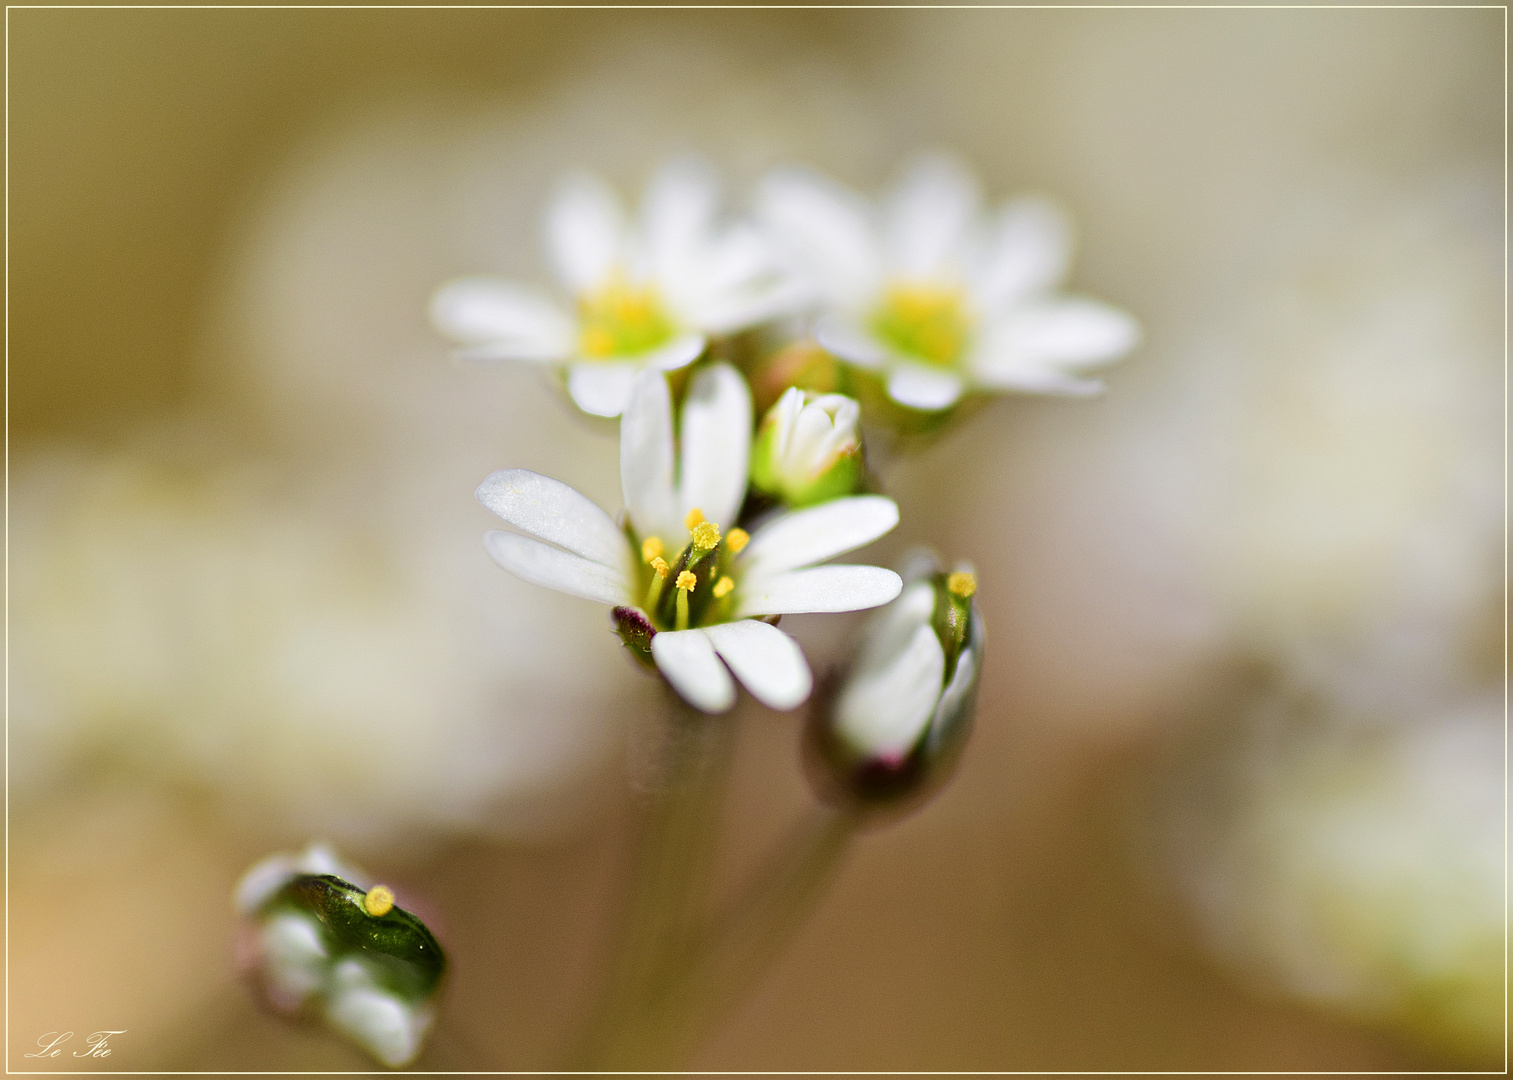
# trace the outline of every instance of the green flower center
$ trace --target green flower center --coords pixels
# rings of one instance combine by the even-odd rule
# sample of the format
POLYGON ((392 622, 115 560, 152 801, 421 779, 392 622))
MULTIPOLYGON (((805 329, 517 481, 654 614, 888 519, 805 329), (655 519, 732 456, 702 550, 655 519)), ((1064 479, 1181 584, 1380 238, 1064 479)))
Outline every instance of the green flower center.
POLYGON ((895 285, 886 291, 883 302, 872 318, 871 329, 882 340, 902 354, 942 367, 955 366, 962 357, 971 330, 963 296, 958 290, 926 285, 895 285))
POLYGON ((630 283, 617 276, 597 292, 583 296, 579 299, 580 331, 580 352, 585 358, 600 359, 641 354, 663 345, 674 336, 676 328, 655 290, 649 287, 630 283))

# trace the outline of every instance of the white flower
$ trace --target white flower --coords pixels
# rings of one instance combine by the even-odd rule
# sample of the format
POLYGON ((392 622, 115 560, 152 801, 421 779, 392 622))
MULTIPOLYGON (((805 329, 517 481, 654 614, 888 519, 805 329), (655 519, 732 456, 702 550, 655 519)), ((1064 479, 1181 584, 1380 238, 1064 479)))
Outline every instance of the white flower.
POLYGON ((649 658, 685 700, 707 713, 730 709, 736 693, 727 666, 759 701, 775 709, 792 709, 809 697, 812 673, 795 641, 760 617, 803 612, 839 612, 883 605, 898 595, 903 583, 894 572, 869 565, 813 565, 871 542, 891 529, 898 521, 897 505, 881 496, 847 497, 777 517, 750 534, 733 527, 745 494, 752 407, 744 379, 729 365, 717 364, 698 372, 691 384, 681 417, 681 468, 676 471, 671 401, 664 377, 654 370, 638 377, 621 425, 621 471, 627 523, 623 530, 596 504, 566 484, 523 469, 502 470, 489 476, 476 492, 482 504, 527 535, 498 531, 487 534, 485 547, 498 564, 524 580, 615 606, 623 637, 630 622, 642 628, 649 658))
POLYGON ((976 578, 964 564, 948 575, 941 571, 932 554, 918 555, 904 573, 908 584, 898 599, 871 619, 857 657, 830 710, 825 750, 843 785, 862 796, 890 796, 914 789, 927 773, 954 755, 968 730, 983 662, 984 628, 975 604, 976 578))
POLYGON ((792 506, 808 505, 854 491, 862 475, 861 442, 859 430, 860 406, 854 399, 838 394, 814 394, 791 386, 768 412, 758 432, 752 463, 752 483, 759 489, 776 495, 792 506))
POLYGON ((687 365, 703 352, 709 336, 731 333, 778 315, 791 307, 794 291, 775 263, 761 234, 749 225, 718 220, 718 184, 704 165, 686 157, 665 165, 648 185, 639 223, 631 225, 615 192, 598 176, 578 173, 565 179, 552 198, 546 216, 546 247, 557 276, 574 300, 571 312, 519 283, 488 277, 463 278, 443 286, 432 300, 432 317, 439 330, 463 345, 462 356, 482 360, 517 360, 566 364, 568 390, 580 409, 599 416, 621 415, 635 375, 644 367, 669 370, 687 365))
POLYGON ((1100 390, 1099 382, 1079 376, 1083 369, 1116 359, 1136 344, 1139 328, 1129 316, 1097 301, 1055 293, 1068 268, 1071 229, 1059 210, 1046 201, 1025 198, 1009 202, 990 218, 984 218, 977 184, 965 168, 950 158, 929 155, 914 162, 880 208, 815 172, 790 167, 767 175, 759 192, 759 210, 771 233, 778 238, 821 308, 814 333, 824 347, 855 366, 878 371, 894 401, 921 410, 945 410, 973 389, 1083 394, 1100 390))
POLYGON ((255 865, 239 883, 234 901, 245 922, 246 969, 274 1008, 288 1016, 319 1011, 330 1024, 391 1068, 409 1064, 418 1054, 435 1015, 433 1001, 447 963, 438 942, 418 918, 395 905, 393 892, 388 886, 360 884, 364 876, 341 863, 327 848, 314 844, 299 856, 275 855, 255 865))

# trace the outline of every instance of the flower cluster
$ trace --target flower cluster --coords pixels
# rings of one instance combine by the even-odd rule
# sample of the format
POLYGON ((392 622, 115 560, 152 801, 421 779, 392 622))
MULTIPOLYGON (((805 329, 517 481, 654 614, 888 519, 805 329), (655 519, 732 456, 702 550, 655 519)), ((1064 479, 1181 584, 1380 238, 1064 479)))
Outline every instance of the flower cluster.
POLYGON ((796 321, 838 368, 841 386, 880 387, 893 404, 927 415, 951 409, 968 395, 1008 391, 1086 395, 1101 386, 1084 372, 1124 355, 1139 338, 1132 318, 1100 302, 1059 292, 1070 262, 1071 228, 1063 213, 1049 200, 1021 197, 988 214, 972 175, 954 158, 929 154, 916 159, 878 205, 809 169, 779 168, 760 180, 751 221, 722 215, 718 182, 704 164, 684 158, 664 166, 649 183, 639 217, 632 221, 612 189, 596 176, 577 174, 561 183, 546 210, 546 249, 569 306, 513 281, 482 276, 459 279, 438 290, 431 307, 434 321, 468 359, 529 361, 557 366, 576 405, 587 413, 611 417, 623 414, 638 370, 680 370, 736 335, 796 321))
MULTIPOLYGON (((877 566, 828 563, 894 529, 900 514, 867 466, 864 433, 938 430, 968 397, 1005 389, 1078 394, 1099 388, 1084 369, 1115 359, 1134 344, 1138 332, 1131 318, 1098 302, 1057 292, 1067 269, 1071 230, 1057 208, 1041 200, 1018 200, 987 215, 972 177, 954 158, 919 158, 877 207, 813 171, 779 168, 760 180, 749 220, 722 212, 718 185, 706 166, 686 158, 657 172, 634 221, 605 182, 581 173, 561 183, 546 212, 547 250, 571 307, 511 281, 474 276, 443 285, 432 301, 432 318, 467 358, 553 364, 574 404, 589 414, 620 418, 620 468, 624 510, 618 519, 558 480, 519 468, 496 471, 477 490, 477 499, 513 529, 489 532, 485 548, 497 564, 524 580, 610 605, 613 627, 634 658, 663 677, 689 705, 714 714, 733 707, 737 681, 771 709, 793 709, 809 699, 815 680, 802 651, 777 624, 782 615, 867 609, 894 602, 905 585, 897 573, 877 566)), ((856 661, 855 683, 830 708, 844 772, 863 759, 885 772, 909 772, 920 748, 943 746, 969 713, 981 661, 981 621, 971 603, 973 575, 928 575, 909 590, 856 661)))

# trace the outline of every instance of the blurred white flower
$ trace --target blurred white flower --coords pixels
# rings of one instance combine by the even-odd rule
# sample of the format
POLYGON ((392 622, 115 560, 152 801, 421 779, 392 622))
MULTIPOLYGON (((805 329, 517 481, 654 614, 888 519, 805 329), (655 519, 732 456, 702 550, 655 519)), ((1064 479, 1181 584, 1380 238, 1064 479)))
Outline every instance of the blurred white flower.
POLYGON ((1299 998, 1398 1028, 1469 1060, 1501 1060, 1504 1030, 1504 762, 1501 699, 1472 701, 1424 720, 1359 723, 1340 713, 1338 703, 1283 696, 1267 698, 1242 720, 1229 745, 1191 765, 1163 834, 1169 859, 1212 947, 1233 964, 1299 998))
POLYGON ((1101 384, 1081 375, 1084 370, 1117 359, 1137 343, 1139 328, 1129 316, 1098 301, 1056 293, 1067 271, 1071 247, 1070 228, 1058 209, 1043 200, 1021 199, 1008 203, 990 220, 984 220, 975 178, 952 157, 918 157, 879 208, 816 172, 795 167, 773 171, 761 183, 757 202, 760 215, 821 309, 814 332, 822 345, 853 365, 880 373, 893 400, 918 410, 946 410, 968 392, 1012 390, 1069 394, 1096 393, 1101 384))
POLYGON ((585 628, 543 609, 528 636, 496 614, 503 600, 486 565, 455 549, 463 515, 448 529, 413 538, 360 527, 333 510, 340 496, 317 482, 308 502, 278 491, 270 474, 257 468, 169 467, 148 457, 80 456, 23 458, 12 466, 11 681, 12 795, 27 800, 102 757, 160 782, 182 783, 212 794, 226 814, 254 829, 318 831, 348 843, 411 838, 437 831, 503 830, 528 835, 558 823, 548 809, 568 781, 608 751, 609 728, 594 701, 596 679, 584 676, 565 689, 551 674, 552 657, 585 628))
POLYGON ((383 885, 368 886, 364 875, 343 864, 326 847, 316 844, 297 856, 276 854, 251 867, 236 890, 236 906, 244 921, 242 960, 244 970, 274 1009, 289 1016, 314 1012, 386 1065, 397 1068, 410 1063, 418 1055, 435 1015, 433 1002, 447 963, 440 946, 421 920, 396 905, 393 890, 383 885))
POLYGON ((525 286, 497 278, 464 278, 442 287, 432 300, 432 316, 440 331, 463 345, 462 356, 480 360, 516 360, 566 364, 568 390, 578 407, 594 415, 617 416, 623 411, 635 373, 646 367, 665 370, 683 367, 702 353, 710 336, 733 333, 782 313, 794 303, 794 291, 771 257, 760 233, 749 225, 720 221, 716 180, 702 163, 684 157, 664 166, 649 183, 639 223, 631 226, 614 191, 599 177, 581 172, 564 180, 553 197, 546 215, 546 246, 558 279, 575 300, 571 313, 525 286))
POLYGON ((899 593, 899 576, 880 567, 813 565, 877 539, 898 523, 896 504, 878 495, 840 499, 775 518, 751 535, 732 527, 744 497, 751 422, 750 393, 738 372, 726 365, 712 365, 696 375, 683 408, 681 474, 675 481, 672 405, 663 375, 653 370, 638 377, 621 426, 621 470, 627 521, 623 530, 591 500, 559 481, 519 468, 492 473, 478 489, 479 502, 528 535, 497 531, 486 536, 486 548, 499 565, 524 580, 615 606, 615 616, 628 646, 642 649, 685 700, 707 712, 724 712, 734 703, 734 687, 721 658, 759 700, 776 709, 792 709, 809 697, 813 677, 796 642, 760 617, 790 613, 850 611, 885 604, 899 593))
POLYGON ((975 599, 977 579, 966 563, 945 574, 932 552, 919 552, 910 559, 902 572, 906 585, 900 596, 870 619, 860 646, 832 702, 811 722, 811 742, 826 767, 822 795, 838 791, 844 800, 877 803, 924 794, 949 772, 969 732, 984 660, 985 630, 975 599))
POLYGON ((753 449, 751 479, 753 486, 797 508, 855 492, 864 475, 858 401, 840 394, 814 394, 791 386, 768 412, 759 429, 753 449))

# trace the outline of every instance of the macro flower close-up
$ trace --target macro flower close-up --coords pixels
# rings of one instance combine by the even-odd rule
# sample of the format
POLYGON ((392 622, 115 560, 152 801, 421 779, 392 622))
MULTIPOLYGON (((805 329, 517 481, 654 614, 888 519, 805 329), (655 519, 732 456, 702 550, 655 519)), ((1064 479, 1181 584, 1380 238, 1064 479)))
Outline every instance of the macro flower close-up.
POLYGON ((933 155, 916 159, 878 206, 809 169, 784 169, 767 177, 759 194, 759 211, 819 308, 814 331, 819 342, 845 361, 884 379, 888 395, 900 405, 926 411, 948 409, 969 393, 1015 391, 1077 395, 1096 392, 1101 385, 1084 373, 1120 358, 1138 342, 1139 328, 1130 316, 1097 300, 1060 293, 1072 256, 1071 226, 1058 206, 1041 198, 1012 199, 990 215, 984 210, 976 179, 955 159, 933 155))
POLYGON ((853 611, 885 604, 899 593, 900 580, 894 572, 869 565, 815 565, 869 543, 895 527, 898 508, 882 496, 854 496, 770 518, 749 533, 735 524, 745 493, 751 422, 750 395, 735 369, 716 364, 695 374, 681 414, 682 444, 676 474, 671 401, 663 375, 655 371, 639 376, 622 422, 621 472, 626 508, 624 527, 571 487, 524 469, 493 472, 478 489, 478 501, 527 535, 495 530, 485 538, 489 553, 498 564, 526 581, 611 605, 627 647, 648 657, 686 701, 705 712, 724 712, 734 704, 734 686, 721 660, 760 701, 776 709, 792 709, 807 699, 813 679, 797 643, 763 618, 798 613, 853 611))
POLYGON ((461 356, 469 360, 550 363, 566 367, 567 389, 576 405, 589 414, 613 417, 623 412, 635 374, 644 368, 675 370, 698 358, 712 338, 729 334, 780 314, 793 303, 793 290, 753 226, 721 220, 717 181, 700 161, 685 158, 666 164, 648 184, 639 219, 629 220, 620 199, 602 178, 583 172, 561 181, 545 213, 545 246, 556 277, 573 302, 567 309, 531 288, 506 280, 482 277, 462 278, 440 289, 432 301, 432 315, 439 329, 462 346, 461 356))
POLYGON ((314 6, 19 6, 7 11, 7 1070, 173 1075, 1395 1075, 1507 1072, 1507 9, 1495 6, 314 6))

